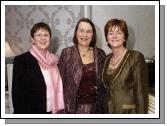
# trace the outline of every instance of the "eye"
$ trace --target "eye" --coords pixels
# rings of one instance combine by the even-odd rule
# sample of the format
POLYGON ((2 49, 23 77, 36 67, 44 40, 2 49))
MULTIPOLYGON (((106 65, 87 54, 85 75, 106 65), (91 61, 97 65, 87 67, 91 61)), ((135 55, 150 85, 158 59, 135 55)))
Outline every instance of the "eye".
POLYGON ((114 32, 109 32, 108 35, 112 35, 113 33, 114 32))
POLYGON ((43 34, 45 35, 40 34, 36 34, 33 36, 40 38, 44 37, 47 38, 51 35, 48 34, 43 34))
POLYGON ((44 34, 44 37, 49 37, 49 34, 44 34))
POLYGON ((83 33, 85 31, 82 29, 80 29, 79 32, 83 33))
POLYGON ((43 36, 40 34, 35 34, 34 36, 39 37, 43 36))
POLYGON ((87 33, 92 33, 92 30, 88 30, 87 33))

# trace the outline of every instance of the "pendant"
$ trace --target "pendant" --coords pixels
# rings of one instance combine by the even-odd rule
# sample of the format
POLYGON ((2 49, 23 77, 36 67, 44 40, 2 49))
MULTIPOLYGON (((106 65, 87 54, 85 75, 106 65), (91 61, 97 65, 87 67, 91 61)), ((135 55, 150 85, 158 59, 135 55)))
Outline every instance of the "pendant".
POLYGON ((85 54, 81 55, 84 57, 85 57, 85 54))

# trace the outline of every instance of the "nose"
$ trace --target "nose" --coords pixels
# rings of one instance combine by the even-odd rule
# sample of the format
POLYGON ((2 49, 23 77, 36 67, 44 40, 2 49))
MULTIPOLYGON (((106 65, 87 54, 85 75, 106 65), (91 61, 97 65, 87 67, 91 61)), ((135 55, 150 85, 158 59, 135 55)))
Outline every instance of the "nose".
POLYGON ((117 33, 113 33, 113 37, 116 38, 117 37, 117 33))
POLYGON ((45 35, 41 35, 41 39, 45 39, 47 37, 45 35))
POLYGON ((87 32, 84 32, 83 35, 85 38, 87 36, 87 32))
POLYGON ((43 35, 39 38, 41 39, 45 39, 45 37, 43 35))

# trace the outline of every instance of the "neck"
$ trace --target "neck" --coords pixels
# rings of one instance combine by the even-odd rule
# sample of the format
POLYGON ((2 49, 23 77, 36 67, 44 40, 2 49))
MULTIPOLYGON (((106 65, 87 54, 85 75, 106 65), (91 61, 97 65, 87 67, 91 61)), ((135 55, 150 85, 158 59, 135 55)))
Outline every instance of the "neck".
POLYGON ((37 48, 40 54, 42 54, 45 58, 46 55, 46 51, 48 50, 42 50, 37 48))
POLYGON ((125 47, 121 47, 119 48, 112 48, 112 52, 114 57, 118 57, 122 55, 126 50, 126 48, 125 47))
POLYGON ((86 52, 90 50, 90 47, 88 46, 84 46, 78 45, 78 48, 79 52, 86 52))

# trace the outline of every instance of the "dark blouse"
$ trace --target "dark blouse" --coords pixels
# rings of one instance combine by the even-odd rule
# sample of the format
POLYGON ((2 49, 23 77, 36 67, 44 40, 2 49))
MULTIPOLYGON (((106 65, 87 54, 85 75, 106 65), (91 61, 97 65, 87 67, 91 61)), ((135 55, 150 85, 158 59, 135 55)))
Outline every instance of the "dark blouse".
POLYGON ((88 64, 84 64, 83 67, 83 72, 81 80, 78 91, 77 100, 78 104, 87 104, 95 102, 96 100, 97 93, 95 92, 97 92, 96 77, 95 62, 88 64))

